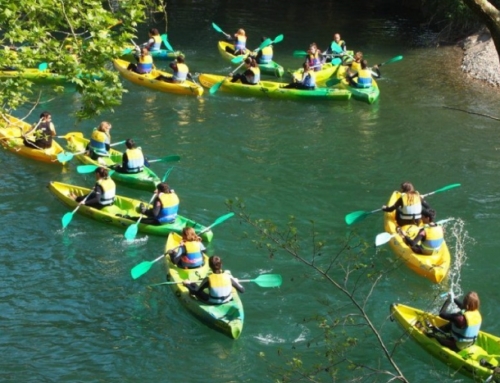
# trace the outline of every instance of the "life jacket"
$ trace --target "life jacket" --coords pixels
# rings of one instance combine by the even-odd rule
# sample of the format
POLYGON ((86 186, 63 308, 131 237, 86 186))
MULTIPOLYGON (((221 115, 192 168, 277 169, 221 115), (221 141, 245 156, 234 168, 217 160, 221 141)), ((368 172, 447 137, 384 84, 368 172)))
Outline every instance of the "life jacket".
POLYGON ((362 69, 361 67, 361 63, 356 61, 353 61, 350 65, 352 71, 357 72, 358 72, 362 69))
POLYGON ((360 69, 358 72, 358 76, 357 87, 360 88, 370 88, 372 85, 372 76, 370 70, 364 69, 360 69))
POLYGON ((466 319, 467 325, 465 328, 458 328, 452 321, 451 331, 453 336, 457 341, 462 342, 472 342, 476 339, 479 334, 480 329, 482 321, 482 317, 478 310, 468 311, 462 312, 466 319))
POLYGON ((247 37, 243 35, 237 35, 235 38, 235 50, 240 50, 243 52, 245 51, 246 47, 246 45, 247 37))
POLYGON ((438 225, 433 226, 427 225, 424 227, 425 233, 425 240, 421 244, 422 249, 422 253, 428 255, 433 254, 434 252, 439 250, 444 241, 444 233, 442 227, 438 225))
POLYGON ((209 286, 209 302, 215 304, 222 304, 228 302, 232 299, 232 285, 230 275, 223 273, 215 274, 217 273, 213 273, 208 276, 209 286))
POLYGON ((177 68, 177 72, 176 70, 173 75, 173 79, 179 82, 181 82, 186 81, 189 70, 187 65, 183 63, 178 63, 176 64, 177 68))
POLYGON ((126 165, 126 169, 127 173, 137 173, 142 171, 144 167, 144 156, 141 149, 136 148, 132 148, 134 149, 128 149, 124 152, 128 155, 127 156, 128 161, 126 165))
POLYGON ((253 80, 251 81, 247 78, 251 84, 258 84, 260 80, 260 68, 258 67, 250 67, 249 69, 252 73, 253 71, 253 80))
POLYGON ((52 137, 51 122, 50 122, 44 121, 46 122, 41 122, 37 127, 34 133, 35 137, 35 145, 36 145, 43 148, 47 148, 51 147, 52 143, 52 137))
POLYGON ((313 69, 314 71, 318 71, 321 70, 321 61, 318 50, 313 54, 309 53, 308 57, 308 61, 309 67, 313 69))
POLYGON ((116 186, 114 182, 111 178, 107 178, 98 180, 96 184, 100 186, 102 190, 102 191, 99 203, 104 206, 111 205, 114 203, 116 192, 116 186))
POLYGON ((316 84, 316 76, 314 72, 314 70, 309 69, 308 71, 303 74, 302 84, 305 86, 314 88, 316 84))
POLYGON ((148 54, 143 56, 143 55, 139 56, 139 58, 137 66, 138 73, 143 74, 149 73, 152 71, 153 67, 153 60, 152 55, 148 54))
POLYGON ((161 48, 162 40, 160 35, 156 35, 152 36, 152 38, 154 41, 155 42, 148 47, 149 51, 159 51, 161 48))
POLYGON ((109 153, 106 148, 106 144, 110 145, 110 137, 104 132, 97 130, 99 129, 94 129, 91 136, 89 146, 96 154, 103 156, 107 156, 110 154, 109 153))
POLYGON ((201 250, 201 242, 197 241, 188 241, 184 243, 185 251, 186 249, 185 255, 182 256, 181 259, 180 267, 195 268, 201 266, 203 263, 203 256, 201 250))
POLYGON ((179 204, 179 200, 178 196, 174 193, 160 193, 158 198, 162 206, 159 214, 157 220, 161 223, 170 223, 176 220, 179 204))
POLYGON ((346 45, 344 40, 340 40, 337 42, 334 40, 333 42, 337 44, 341 49, 340 52, 338 49, 332 50, 336 53, 341 53, 345 51, 346 49, 346 45))
POLYGON ((262 64, 266 64, 271 62, 273 57, 273 49, 271 45, 264 47, 261 51, 262 55, 259 58, 259 63, 262 64))
POLYGON ((421 214, 422 208, 420 194, 416 191, 413 195, 413 200, 410 205, 409 194, 405 193, 401 194, 402 203, 402 207, 398 209, 399 214, 399 218, 405 220, 415 220, 421 218, 421 214))

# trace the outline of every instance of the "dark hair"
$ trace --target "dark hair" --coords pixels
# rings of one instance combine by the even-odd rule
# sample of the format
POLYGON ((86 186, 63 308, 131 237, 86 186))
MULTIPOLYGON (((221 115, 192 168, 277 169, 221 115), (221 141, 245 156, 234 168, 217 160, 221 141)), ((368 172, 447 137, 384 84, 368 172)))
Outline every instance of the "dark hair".
POLYGON ((182 55, 178 55, 176 58, 176 61, 179 63, 183 63, 185 62, 185 58, 184 55, 180 54, 182 55))
POLYGON ((209 258, 209 266, 214 273, 216 272, 220 272, 222 269, 222 261, 220 257, 214 255, 209 258))
POLYGON ((434 209, 423 209, 421 214, 422 214, 423 217, 429 218, 430 222, 434 222, 436 215, 436 213, 434 209))
POLYGON ((157 189, 159 192, 166 193, 170 193, 171 191, 171 190, 168 184, 164 182, 162 182, 157 185, 157 189))
POLYGON ((470 291, 463 299, 463 308, 468 311, 474 311, 479 309, 480 305, 480 301, 477 293, 473 291, 470 291))
POLYGON ((360 65, 361 63, 361 67, 362 69, 366 69, 368 67, 368 63, 366 59, 362 59, 364 60, 361 60, 360 65))
POLYGON ((126 147, 129 149, 135 148, 136 146, 136 145, 133 139, 127 139, 125 143, 126 147))
POLYGON ((103 167, 100 167, 96 169, 95 173, 101 177, 99 178, 108 178, 109 174, 107 169, 103 167))
POLYGON ((40 115, 40 119, 49 117, 51 114, 50 112, 46 111, 42 112, 40 115))
POLYGON ((403 182, 401 185, 401 192, 406 192, 404 193, 413 192, 414 190, 414 186, 409 182, 403 182))
POLYGON ((159 33, 158 29, 156 28, 151 28, 149 31, 150 34, 154 35, 158 35, 159 33))

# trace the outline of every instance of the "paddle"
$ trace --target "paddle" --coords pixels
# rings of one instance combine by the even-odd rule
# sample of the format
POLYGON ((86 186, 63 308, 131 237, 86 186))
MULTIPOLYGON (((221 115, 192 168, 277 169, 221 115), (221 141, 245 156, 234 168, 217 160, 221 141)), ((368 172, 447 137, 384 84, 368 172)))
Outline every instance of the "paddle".
MULTIPOLYGON (((376 212, 382 211, 382 208, 381 208, 370 211, 357 211, 350 213, 345 216, 345 222, 349 225, 360 221, 367 217, 367 216, 376 212)), ((422 197, 433 195, 433 194, 445 191, 461 186, 461 184, 456 183, 458 184, 452 184, 444 187, 432 192, 422 195, 422 197)))
POLYGON ((45 62, 42 63, 38 65, 38 70, 40 71, 44 71, 48 69, 48 64, 45 62))
POLYGON ((70 132, 65 135, 61 136, 56 136, 56 138, 62 138, 67 139, 71 137, 77 137, 81 138, 83 137, 83 133, 79 132, 70 132))
MULTIPOLYGON (((282 41, 283 41, 284 35, 282 34, 280 34, 273 40, 268 44, 261 48, 261 47, 258 48, 252 52, 252 54, 256 54, 262 49, 270 45, 278 43, 282 41)), ((237 64, 241 63, 245 58, 247 56, 243 55, 238 55, 231 60, 232 63, 237 64)), ((267 38, 263 43, 268 40, 267 38)))
MULTIPOLYGON (((65 162, 69 161, 73 159, 75 155, 78 155, 83 154, 87 152, 87 150, 85 150, 78 152, 74 153, 68 152, 64 152, 57 155, 57 158, 59 162, 65 162)), ((123 144, 127 141, 125 140, 110 144, 110 147, 116 146, 122 144, 123 144)))
MULTIPOLYGON (((213 85, 209 90, 209 93, 212 94, 216 93, 229 76, 227 76, 222 80, 213 85)), ((271 39, 267 38, 264 42, 262 42, 258 49, 261 49, 267 46, 271 43, 271 39)), ((244 64, 244 62, 242 62, 238 67, 233 70, 233 73, 240 69, 244 64)))
MULTIPOLYGON (((375 239, 375 244, 376 246, 380 246, 387 243, 394 237, 399 234, 398 233, 394 233, 392 234, 387 232, 383 232, 383 233, 378 234, 375 239)), ((454 219, 455 218, 450 218, 442 220, 436 222, 436 224, 441 225, 445 223, 454 219)))
POLYGON ((174 50, 173 48, 168 41, 167 36, 167 34, 163 34, 162 33, 161 38, 165 46, 168 51, 174 52, 174 50))
MULTIPOLYGON (((101 166, 97 165, 92 165, 88 164, 90 165, 81 165, 77 166, 77 172, 81 174, 84 174, 91 173, 101 166)), ((170 155, 172 156, 167 156, 162 158, 150 160, 148 161, 149 163, 160 162, 175 162, 180 160, 180 156, 176 155, 170 155)))
MULTIPOLYGON (((254 279, 240 280, 237 282, 252 282, 256 283, 259 287, 279 287, 282 283, 282 279, 281 275, 277 274, 263 274, 254 279)), ((171 281, 167 282, 164 282, 150 285, 151 287, 156 286, 165 285, 180 284, 184 282, 182 281, 180 282, 171 281)))
MULTIPOLYGON (((155 263, 163 258, 167 254, 165 253, 159 256, 159 257, 152 261, 144 261, 137 265, 131 269, 131 275, 133 279, 137 279, 144 274, 149 271, 149 270, 155 263)), ((207 227, 198 234, 199 235, 209 231, 212 228, 232 217, 235 213, 231 212, 216 219, 211 225, 207 227)))
MULTIPOLYGON (((135 239, 136 236, 138 231, 138 226, 144 215, 141 214, 138 220, 127 228, 124 234, 124 236, 127 240, 131 241, 131 240, 135 239)), ((162 179, 162 182, 165 182, 173 169, 173 167, 172 167, 167 170, 167 171, 162 179)), ((156 191, 151 198, 148 204, 149 205, 151 204, 157 195, 156 191)))
POLYGON ((223 34, 228 38, 232 37, 231 36, 223 31, 221 28, 214 23, 212 21, 212 25, 214 29, 218 32, 222 33, 223 34))

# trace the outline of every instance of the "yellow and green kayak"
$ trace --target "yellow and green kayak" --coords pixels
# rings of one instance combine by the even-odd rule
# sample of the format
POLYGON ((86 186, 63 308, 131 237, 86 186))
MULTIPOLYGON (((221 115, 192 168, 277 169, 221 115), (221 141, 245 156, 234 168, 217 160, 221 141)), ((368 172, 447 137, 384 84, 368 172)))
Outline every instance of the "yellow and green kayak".
MULTIPOLYGON (((182 305, 196 317, 205 324, 213 328, 234 339, 238 339, 243 329, 244 317, 244 311, 242 302, 236 289, 232 290, 233 299, 226 303, 218 305, 207 304, 190 294, 188 289, 181 283, 184 281, 195 282, 199 284, 211 271, 208 265, 208 258, 204 253, 204 263, 201 267, 193 269, 186 269, 180 268, 172 263, 169 256, 164 257, 165 261, 167 276, 167 281, 176 283, 170 284, 175 296, 179 299, 182 305)), ((180 245, 182 240, 181 236, 175 233, 171 233, 168 237, 166 244, 165 251, 173 249, 180 245)))
MULTIPOLYGON (((451 263, 451 258, 449 250, 445 241, 435 254, 429 255, 423 255, 414 253, 409 246, 405 243, 403 238, 398 234, 396 230, 398 226, 396 219, 396 211, 384 213, 384 225, 385 231, 391 234, 396 234, 389 240, 389 245, 396 256, 402 259, 409 268, 418 274, 430 280, 435 283, 439 283, 447 276, 451 263)), ((403 232, 406 232, 408 236, 413 238, 417 235, 420 228, 414 225, 407 225, 402 227, 403 232)), ((401 195, 400 191, 395 191, 391 196, 386 206, 391 206, 398 200, 401 195)))
MULTIPOLYGON (((86 154, 80 152, 84 152, 89 142, 81 133, 68 134, 66 137, 68 143, 67 147, 70 152, 77 153, 81 153, 74 155, 78 160, 84 164, 111 167, 115 165, 122 165, 123 153, 110 147, 110 157, 100 157, 99 161, 93 159, 86 154)), ((156 188, 156 185, 162 181, 158 177, 149 167, 144 167, 143 171, 136 173, 123 173, 116 171, 110 177, 117 182, 128 186, 134 188, 153 192, 156 188)))
MULTIPOLYGON (((380 91, 377 82, 372 78, 372 86, 368 88, 359 88, 355 86, 351 86, 345 78, 341 80, 340 85, 343 89, 349 90, 352 94, 352 98, 357 99, 355 100, 366 102, 371 104, 378 100, 380 95, 380 91)), ((356 83, 356 78, 354 80, 356 83)))
POLYGON ((186 95, 201 96, 204 90, 200 85, 188 80, 187 80, 180 84, 167 82, 158 78, 160 75, 163 78, 171 78, 172 74, 155 69, 151 72, 147 74, 139 74, 133 71, 127 69, 129 62, 119 59, 113 60, 114 66, 124 78, 137 85, 143 86, 151 89, 163 92, 186 95))
POLYGON ((466 349, 456 352, 440 344, 434 337, 442 335, 438 333, 432 337, 425 335, 432 330, 427 326, 430 324, 434 327, 438 327, 443 326, 449 322, 434 314, 401 304, 393 303, 390 308, 391 315, 391 319, 396 320, 401 327, 426 351, 446 364, 449 368, 453 369, 452 373, 456 372, 460 372, 470 377, 477 382, 483 382, 487 381, 496 382, 500 382, 500 368, 498 368, 500 359, 500 338, 485 332, 481 331, 474 344, 466 349))
MULTIPOLYGON (((284 68, 280 65, 274 61, 269 62, 271 63, 262 64, 258 64, 260 69, 261 73, 266 74, 273 75, 277 77, 283 77, 284 73, 284 68)), ((226 46, 234 50, 234 45, 228 42, 222 41, 218 41, 218 49, 223 58, 229 61, 236 57, 236 56, 226 51, 226 46)), ((246 49, 244 57, 246 58, 251 52, 250 50, 246 49)))
POLYGON ((218 75, 206 74, 200 74, 199 81, 204 87, 210 88, 217 83, 222 82, 219 90, 241 96, 260 97, 265 97, 283 99, 303 100, 312 99, 337 100, 347 100, 351 97, 351 93, 347 90, 334 88, 329 88, 323 87, 312 90, 290 89, 284 88, 288 83, 283 83, 267 81, 261 81, 256 85, 247 85, 239 82, 231 83, 230 78, 218 75))
MULTIPOLYGON (((100 210, 87 206, 83 205, 76 211, 79 213, 100 222, 117 226, 124 229, 137 222, 128 217, 139 217, 138 209, 141 202, 142 201, 121 196, 116 196, 114 205, 105 207, 100 210)), ((147 224, 140 222, 138 226, 138 231, 148 234, 162 236, 166 236, 172 232, 180 234, 185 227, 192 227, 200 234, 206 227, 194 221, 179 215, 173 223, 158 225, 147 224)), ((53 181, 49 183, 49 189, 59 200, 72 209, 76 208, 78 204, 70 195, 83 196, 91 192, 91 189, 73 185, 53 181)), ((204 242, 211 242, 214 233, 210 230, 200 235, 204 242)), ((149 202, 143 202, 147 208, 149 202)))
POLYGON ((39 161, 54 164, 61 164, 57 159, 57 155, 64 152, 63 148, 53 139, 51 147, 47 149, 39 149, 28 147, 24 145, 22 135, 27 133, 32 129, 31 125, 8 114, 4 114, 0 118, 0 144, 6 149, 19 155, 39 161))
MULTIPOLYGON (((21 70, 0 70, 0 79, 20 78, 24 78, 30 80, 31 82, 43 84, 72 84, 66 76, 52 72, 48 69, 41 70, 37 68, 28 68, 21 70)), ((91 79, 99 79, 102 77, 99 75, 93 75, 91 79)))
MULTIPOLYGON (((164 49, 154 50, 149 52, 154 60, 165 60, 174 59, 178 56, 184 54, 180 51, 171 51, 164 49)), ((135 59, 135 46, 129 46, 124 49, 120 58, 127 61, 135 59)))

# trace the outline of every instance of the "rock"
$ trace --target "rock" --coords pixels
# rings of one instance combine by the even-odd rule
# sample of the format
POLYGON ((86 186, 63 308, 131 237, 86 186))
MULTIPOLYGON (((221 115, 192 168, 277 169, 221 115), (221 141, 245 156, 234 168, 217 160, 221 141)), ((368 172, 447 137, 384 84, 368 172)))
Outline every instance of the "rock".
POLYGON ((463 71, 467 73, 474 78, 488 83, 493 86, 500 86, 500 64, 499 57, 488 29, 485 29, 474 35, 468 37, 461 43, 464 50, 464 54, 461 67, 463 71))

